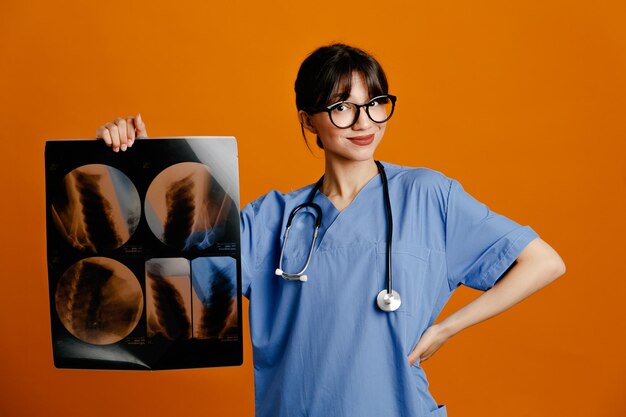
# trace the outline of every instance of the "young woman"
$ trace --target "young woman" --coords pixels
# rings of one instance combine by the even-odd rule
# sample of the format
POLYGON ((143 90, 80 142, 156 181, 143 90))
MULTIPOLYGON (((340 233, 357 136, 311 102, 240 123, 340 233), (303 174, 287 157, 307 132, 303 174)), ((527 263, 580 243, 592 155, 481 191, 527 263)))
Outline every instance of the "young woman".
MULTIPOLYGON (((316 49, 302 64, 295 83, 296 102, 303 135, 305 130, 314 134, 325 155, 325 172, 319 182, 287 194, 272 191, 247 205, 241 212, 241 251, 243 271, 243 294, 248 298, 254 360, 256 417, 297 416, 386 416, 446 417, 446 408, 433 400, 420 362, 429 358, 451 337, 462 330, 506 310, 563 274, 566 269, 559 255, 531 229, 494 212, 465 192, 459 182, 429 168, 409 168, 375 161, 374 154, 394 110, 396 98, 389 94, 386 76, 378 62, 364 51, 340 43, 316 49), (485 292, 479 297, 437 324, 433 323, 455 289, 462 284, 485 292), (316 240, 313 232, 317 218, 320 222, 316 240), (291 226, 287 240, 284 233, 289 222, 291 226)), ((140 116, 115 120, 100 127, 96 134, 116 151, 127 149, 137 137, 148 135, 140 116)))

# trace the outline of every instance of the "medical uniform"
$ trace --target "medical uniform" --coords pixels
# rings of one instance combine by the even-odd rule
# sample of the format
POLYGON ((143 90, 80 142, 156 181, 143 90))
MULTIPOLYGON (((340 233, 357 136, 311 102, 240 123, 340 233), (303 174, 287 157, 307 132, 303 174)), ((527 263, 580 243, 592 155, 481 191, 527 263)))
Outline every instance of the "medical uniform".
MULTIPOLYGON (((375 304, 376 295, 386 287, 386 216, 381 178, 378 174, 365 185, 348 207, 339 212, 324 194, 317 192, 313 201, 322 207, 323 219, 305 282, 289 281, 275 275, 288 216, 296 206, 306 201, 313 185, 285 194, 271 192, 250 203, 241 211, 242 239, 243 293, 250 301, 249 310, 254 362, 256 417, 381 417, 446 417, 446 406, 437 404, 428 390, 428 382, 419 361, 410 367, 407 357, 425 330, 432 325, 454 290, 461 284, 483 291, 491 288, 512 264, 527 244, 538 236, 533 230, 494 212, 465 192, 459 182, 429 168, 409 168, 383 163, 387 175, 393 215, 393 287, 402 296, 402 304, 396 312, 383 312, 375 304)), ((294 219, 284 257, 284 271, 298 273, 306 261, 311 242, 313 217, 305 213, 294 219)))

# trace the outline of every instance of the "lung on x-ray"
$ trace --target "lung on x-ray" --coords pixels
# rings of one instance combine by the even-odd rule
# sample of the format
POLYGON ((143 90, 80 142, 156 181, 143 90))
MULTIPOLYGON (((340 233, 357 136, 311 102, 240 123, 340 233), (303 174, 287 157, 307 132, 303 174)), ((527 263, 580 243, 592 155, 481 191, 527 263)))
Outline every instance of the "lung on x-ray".
POLYGON ((240 365, 242 361, 241 276, 239 220, 239 190, 236 140, 231 137, 194 137, 139 140, 127 152, 114 153, 100 140, 47 140, 45 153, 46 173, 47 247, 51 323, 54 363, 58 368, 125 369, 152 370, 240 365))

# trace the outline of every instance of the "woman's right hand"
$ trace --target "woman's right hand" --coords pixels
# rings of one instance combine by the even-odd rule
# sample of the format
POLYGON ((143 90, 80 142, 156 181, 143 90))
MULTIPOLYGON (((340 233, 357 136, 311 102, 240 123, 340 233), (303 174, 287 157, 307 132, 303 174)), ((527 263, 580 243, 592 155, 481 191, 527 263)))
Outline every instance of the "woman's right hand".
POLYGON ((132 146, 136 138, 148 138, 145 124, 142 119, 139 113, 134 117, 130 116, 125 118, 118 117, 112 121, 101 126, 97 129, 96 136, 97 139, 103 139, 107 146, 111 147, 114 152, 119 152, 120 148, 123 151, 132 146))

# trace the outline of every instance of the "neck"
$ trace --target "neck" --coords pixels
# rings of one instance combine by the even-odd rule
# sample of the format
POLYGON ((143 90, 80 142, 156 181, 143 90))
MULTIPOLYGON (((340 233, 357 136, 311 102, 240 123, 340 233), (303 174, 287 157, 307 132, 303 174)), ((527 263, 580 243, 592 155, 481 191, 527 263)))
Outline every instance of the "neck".
POLYGON ((322 185, 320 191, 326 195, 337 207, 340 210, 348 205, 365 185, 378 173, 378 169, 373 159, 362 161, 343 161, 339 162, 326 159, 324 180, 322 185))

